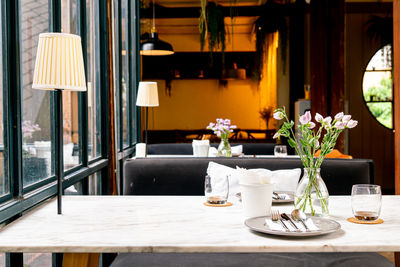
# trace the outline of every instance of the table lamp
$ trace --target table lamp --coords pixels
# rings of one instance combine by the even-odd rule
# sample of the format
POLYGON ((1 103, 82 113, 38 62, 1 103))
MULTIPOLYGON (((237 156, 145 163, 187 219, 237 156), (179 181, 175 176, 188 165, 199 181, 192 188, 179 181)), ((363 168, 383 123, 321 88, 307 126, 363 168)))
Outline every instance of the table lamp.
POLYGON ((58 170, 56 170, 57 184, 57 208, 58 214, 62 214, 62 209, 61 205, 62 195, 63 165, 63 123, 62 90, 69 91, 86 91, 85 71, 82 50, 81 37, 77 35, 62 33, 41 33, 39 37, 32 87, 34 89, 47 90, 51 90, 55 91, 56 101, 56 114, 55 136, 56 158, 58 166, 58 170))
POLYGON ((157 83, 155 82, 139 82, 139 89, 138 89, 136 105, 141 107, 145 107, 145 141, 146 147, 147 147, 148 135, 148 107, 154 107, 159 106, 158 94, 157 83))

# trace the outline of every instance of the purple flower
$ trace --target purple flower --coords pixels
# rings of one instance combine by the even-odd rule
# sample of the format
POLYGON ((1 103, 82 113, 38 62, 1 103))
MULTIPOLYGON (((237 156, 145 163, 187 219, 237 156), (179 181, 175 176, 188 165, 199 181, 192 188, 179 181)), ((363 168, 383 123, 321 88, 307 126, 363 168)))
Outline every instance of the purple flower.
POLYGON ((279 111, 278 111, 274 113, 273 116, 274 119, 279 120, 283 119, 284 117, 283 113, 279 111))
POLYGON ((343 122, 346 123, 350 121, 351 117, 351 115, 344 115, 342 119, 343 122))
POLYGON ((346 124, 341 121, 338 121, 336 122, 334 127, 335 127, 340 130, 344 129, 346 125, 346 124))
POLYGON ((324 123, 330 126, 331 122, 332 122, 332 118, 329 116, 323 119, 323 121, 324 123))
POLYGON ((323 116, 321 114, 317 113, 316 112, 315 119, 316 121, 320 123, 323 121, 323 116))
POLYGON ((301 116, 299 120, 301 124, 306 124, 310 122, 312 118, 311 115, 310 111, 308 111, 303 115, 301 116))
POLYGON ((216 123, 211 122, 207 127, 207 129, 210 129, 214 131, 214 135, 215 133, 218 137, 227 138, 228 134, 234 131, 232 130, 236 128, 236 125, 230 125, 232 120, 228 119, 217 118, 216 121, 216 123))
POLYGON ((335 118, 338 122, 339 121, 344 117, 344 113, 343 112, 339 112, 341 113, 337 113, 335 116, 335 118))
POLYGON ((353 127, 357 126, 358 122, 357 120, 350 120, 347 124, 347 128, 355 128, 353 127))

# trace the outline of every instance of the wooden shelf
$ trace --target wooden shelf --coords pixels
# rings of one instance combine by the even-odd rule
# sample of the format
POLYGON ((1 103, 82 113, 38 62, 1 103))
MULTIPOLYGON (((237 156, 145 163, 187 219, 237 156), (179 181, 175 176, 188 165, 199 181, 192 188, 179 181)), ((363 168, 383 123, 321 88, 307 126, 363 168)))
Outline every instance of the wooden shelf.
POLYGON ((229 75, 227 74, 235 74, 234 67, 233 68, 235 62, 238 69, 245 69, 247 78, 251 77, 254 70, 255 62, 255 52, 225 52, 225 64, 222 64, 222 53, 213 53, 212 55, 208 52, 177 52, 170 56, 143 56, 142 64, 143 68, 143 79, 154 79, 177 80, 194 79, 198 80, 215 79, 226 79, 229 75))

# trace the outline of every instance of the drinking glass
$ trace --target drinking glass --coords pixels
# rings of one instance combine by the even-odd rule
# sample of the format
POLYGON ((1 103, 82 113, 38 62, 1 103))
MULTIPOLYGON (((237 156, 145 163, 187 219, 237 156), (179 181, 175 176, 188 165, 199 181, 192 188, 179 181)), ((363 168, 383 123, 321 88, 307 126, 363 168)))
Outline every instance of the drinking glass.
POLYGON ((361 220, 377 220, 380 214, 382 198, 381 189, 380 185, 364 184, 357 184, 352 186, 351 202, 353 214, 356 219, 361 220))
POLYGON ((276 145, 274 148, 274 156, 277 157, 283 157, 287 156, 287 149, 286 145, 276 145))
POLYGON ((206 174, 205 179, 205 196, 208 203, 213 204, 219 204, 221 205, 226 204, 228 198, 229 190, 229 176, 227 175, 215 175, 211 176, 206 174))

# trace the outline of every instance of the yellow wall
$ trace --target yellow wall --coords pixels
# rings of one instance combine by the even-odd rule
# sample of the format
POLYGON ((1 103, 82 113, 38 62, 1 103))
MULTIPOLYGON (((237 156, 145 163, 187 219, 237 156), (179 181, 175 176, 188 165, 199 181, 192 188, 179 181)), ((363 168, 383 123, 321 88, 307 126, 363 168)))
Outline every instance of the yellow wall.
MULTIPOLYGON (((197 79, 175 80, 171 81, 171 96, 165 93, 165 80, 157 80, 160 106, 149 110, 149 129, 204 129, 211 122, 218 118, 228 118, 240 128, 253 129, 266 129, 265 121, 260 118, 259 111, 266 106, 277 107, 276 56, 276 47, 269 50, 273 57, 266 58, 272 65, 268 68, 264 68, 264 79, 258 84, 250 79, 242 80, 229 80, 226 87, 219 85, 218 79, 197 79)), ((167 41, 173 45, 175 52, 200 51, 198 29, 192 33, 179 34, 160 30, 159 35, 160 39, 167 41)), ((227 51, 255 51, 254 36, 251 29, 246 33, 237 29, 234 38, 228 38, 234 42, 227 42, 227 51)), ((269 123, 269 128, 274 127, 275 122, 272 118, 269 123)), ((164 23, 178 23, 169 21, 164 23)))

